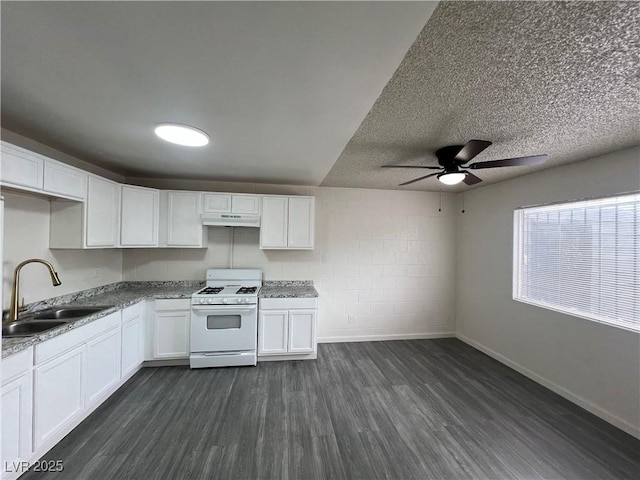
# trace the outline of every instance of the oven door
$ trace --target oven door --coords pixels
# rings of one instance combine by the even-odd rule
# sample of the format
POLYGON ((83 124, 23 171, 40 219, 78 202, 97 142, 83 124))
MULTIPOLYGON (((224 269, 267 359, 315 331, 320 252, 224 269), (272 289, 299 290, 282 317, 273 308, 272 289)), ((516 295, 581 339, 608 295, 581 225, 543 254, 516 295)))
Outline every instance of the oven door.
POLYGON ((191 313, 191 323, 190 348, 191 352, 237 352, 255 350, 257 346, 257 305, 234 306, 218 305, 197 306, 193 305, 191 313))

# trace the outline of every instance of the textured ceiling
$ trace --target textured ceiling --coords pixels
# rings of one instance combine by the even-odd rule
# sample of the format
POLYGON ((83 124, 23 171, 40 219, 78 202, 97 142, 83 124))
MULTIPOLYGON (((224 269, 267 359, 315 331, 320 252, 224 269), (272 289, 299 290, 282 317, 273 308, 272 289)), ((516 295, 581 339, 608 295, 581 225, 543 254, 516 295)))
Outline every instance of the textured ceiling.
POLYGON ((440 188, 455 191, 481 186, 516 176, 640 144, 640 2, 443 2, 438 6, 420 35, 323 182, 323 186, 436 190, 440 188), (485 139, 495 143, 473 160, 483 161, 547 153, 551 159, 543 166, 499 168, 474 172, 485 181, 473 187, 464 186, 446 187, 433 178, 400 188, 399 183, 430 173, 426 170, 380 169, 385 164, 438 165, 433 153, 441 146, 464 143, 470 139, 485 139))
POLYGON ((428 2, 1 2, 2 127, 124 175, 317 185, 322 181, 362 121, 426 23, 436 4, 428 2), (201 149, 187 149, 162 142, 152 134, 155 123, 172 121, 196 126, 210 133, 213 143, 201 149))

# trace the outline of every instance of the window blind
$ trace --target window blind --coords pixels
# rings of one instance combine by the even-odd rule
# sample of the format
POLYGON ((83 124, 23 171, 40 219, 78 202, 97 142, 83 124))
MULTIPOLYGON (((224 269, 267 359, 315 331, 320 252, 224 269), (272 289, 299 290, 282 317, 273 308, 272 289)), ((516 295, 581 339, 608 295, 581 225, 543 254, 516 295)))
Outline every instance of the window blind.
POLYGON ((514 261, 513 294, 514 299, 600 322, 640 331, 640 192, 605 198, 518 209, 514 213, 514 261))

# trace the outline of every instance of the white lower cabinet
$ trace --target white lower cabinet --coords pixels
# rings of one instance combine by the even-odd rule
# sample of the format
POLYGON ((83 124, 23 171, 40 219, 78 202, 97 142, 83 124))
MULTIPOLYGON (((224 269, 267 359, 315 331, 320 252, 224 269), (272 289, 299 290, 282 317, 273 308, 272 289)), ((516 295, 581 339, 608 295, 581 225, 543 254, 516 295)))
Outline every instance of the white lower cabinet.
POLYGON ((121 327, 121 312, 118 311, 41 343, 35 346, 33 377, 33 446, 34 460, 40 457, 68 433, 120 385, 121 327))
POLYGON ((277 310, 260 311, 259 322, 259 347, 258 352, 260 355, 273 354, 282 354, 287 353, 288 341, 288 334, 289 312, 285 310, 281 311, 277 310))
POLYGON ((118 324, 118 326, 92 340, 87 343, 87 377, 86 400, 88 406, 108 395, 119 383, 121 376, 121 328, 118 324))
POLYGON ((290 310, 289 315, 288 352, 293 353, 313 353, 316 349, 316 328, 317 318, 316 320, 317 310, 290 310))
POLYGON ((29 462, 32 454, 32 419, 33 397, 32 393, 33 383, 32 367, 33 363, 33 348, 24 351, 3 360, 2 383, 0 393, 2 408, 1 412, 2 426, 1 442, 2 450, 2 478, 10 480, 16 478, 26 470, 24 462, 29 462))
POLYGON ((317 336, 316 332, 317 318, 317 298, 269 298, 260 300, 260 306, 258 336, 258 357, 282 356, 283 359, 291 357, 306 358, 315 358, 317 354, 317 336))
POLYGON ((121 348, 121 377, 124 379, 129 377, 139 369, 144 359, 144 339, 145 335, 144 320, 144 301, 138 304, 123 310, 123 316, 121 348))
POLYGON ((42 447, 49 441, 58 437, 59 433, 77 417, 81 414, 84 407, 85 361, 86 350, 85 345, 81 345, 35 368, 34 377, 34 452, 42 447))
POLYGON ((190 321, 191 311, 190 299, 155 300, 154 310, 151 316, 150 335, 150 348, 147 356, 147 360, 160 360, 183 359, 189 358, 190 321))

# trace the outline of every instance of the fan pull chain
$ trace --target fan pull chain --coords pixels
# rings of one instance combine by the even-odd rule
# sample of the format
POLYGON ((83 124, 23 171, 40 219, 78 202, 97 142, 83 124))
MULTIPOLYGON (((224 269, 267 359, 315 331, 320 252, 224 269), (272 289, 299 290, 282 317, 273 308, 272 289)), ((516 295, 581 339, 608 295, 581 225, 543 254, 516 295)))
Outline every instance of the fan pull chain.
POLYGON ((465 213, 464 200, 464 191, 462 194, 462 209, 461 213, 465 213))
POLYGON ((440 189, 439 192, 439 205, 438 212, 441 212, 442 210, 441 206, 442 204, 442 189, 440 189))

